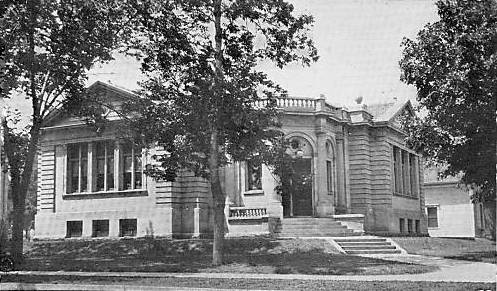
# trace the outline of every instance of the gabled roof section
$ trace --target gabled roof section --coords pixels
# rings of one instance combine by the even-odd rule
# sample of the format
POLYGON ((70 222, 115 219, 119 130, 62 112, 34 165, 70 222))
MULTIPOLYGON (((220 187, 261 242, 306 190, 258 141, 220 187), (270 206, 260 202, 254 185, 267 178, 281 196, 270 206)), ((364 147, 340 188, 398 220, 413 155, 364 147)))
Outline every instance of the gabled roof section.
POLYGON ((406 100, 408 101, 375 104, 367 105, 367 111, 371 113, 375 122, 380 122, 384 121, 389 122, 396 122, 402 115, 408 114, 414 117, 414 110, 410 101, 411 100, 406 100))
MULTIPOLYGON (((91 85, 87 88, 87 92, 97 93, 101 93, 104 97, 110 106, 111 105, 117 107, 124 102, 131 99, 138 98, 138 96, 131 91, 121 87, 115 85, 100 81, 96 81, 91 85)), ((48 117, 43 127, 63 126, 67 126, 84 124, 84 122, 81 118, 74 116, 67 112, 63 108, 59 108, 54 111, 52 115, 48 117)), ((118 114, 109 112, 108 115, 109 119, 116 118, 118 114)))

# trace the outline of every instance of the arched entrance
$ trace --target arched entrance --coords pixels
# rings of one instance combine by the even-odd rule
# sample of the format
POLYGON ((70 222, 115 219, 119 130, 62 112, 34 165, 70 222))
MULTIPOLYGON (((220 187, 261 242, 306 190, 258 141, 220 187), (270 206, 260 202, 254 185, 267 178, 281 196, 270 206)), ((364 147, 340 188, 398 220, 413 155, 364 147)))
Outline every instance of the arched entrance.
POLYGON ((312 196, 313 190, 313 175, 312 166, 313 151, 309 142, 303 138, 299 137, 292 137, 290 140, 290 146, 288 153, 292 156, 291 167, 291 174, 284 182, 286 186, 282 196, 283 213, 284 217, 307 216, 313 216, 313 200, 312 196))

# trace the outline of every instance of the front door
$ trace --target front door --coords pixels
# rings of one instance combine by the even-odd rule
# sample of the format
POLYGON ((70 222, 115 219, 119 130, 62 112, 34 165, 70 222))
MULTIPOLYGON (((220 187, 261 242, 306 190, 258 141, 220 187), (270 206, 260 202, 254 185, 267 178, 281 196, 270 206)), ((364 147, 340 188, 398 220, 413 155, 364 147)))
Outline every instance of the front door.
POLYGON ((284 194, 283 200, 284 216, 288 217, 297 216, 312 216, 312 168, 311 158, 298 158, 292 161, 293 174, 289 182, 290 186, 289 193, 284 194))

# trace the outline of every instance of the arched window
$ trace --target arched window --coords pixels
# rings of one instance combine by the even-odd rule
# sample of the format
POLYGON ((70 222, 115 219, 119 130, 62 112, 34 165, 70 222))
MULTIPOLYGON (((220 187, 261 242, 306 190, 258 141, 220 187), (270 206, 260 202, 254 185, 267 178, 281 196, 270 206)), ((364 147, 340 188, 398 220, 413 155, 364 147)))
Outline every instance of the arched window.
POLYGON ((335 195, 336 191, 335 176, 335 157, 333 148, 332 144, 328 141, 327 143, 326 141, 326 154, 327 152, 326 161, 326 165, 327 185, 327 189, 328 195, 335 195))

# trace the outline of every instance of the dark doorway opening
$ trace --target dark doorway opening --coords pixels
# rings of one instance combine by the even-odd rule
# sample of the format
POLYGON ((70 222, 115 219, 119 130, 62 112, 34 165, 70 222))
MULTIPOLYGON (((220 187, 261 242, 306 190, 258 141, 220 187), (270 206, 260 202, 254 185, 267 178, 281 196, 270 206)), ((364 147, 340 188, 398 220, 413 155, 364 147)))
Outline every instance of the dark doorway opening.
POLYGON ((312 176, 312 158, 297 158, 292 161, 292 174, 287 182, 289 187, 287 193, 283 193, 282 201, 283 207, 284 217, 307 216, 313 216, 312 205, 312 185, 313 181, 312 176))

